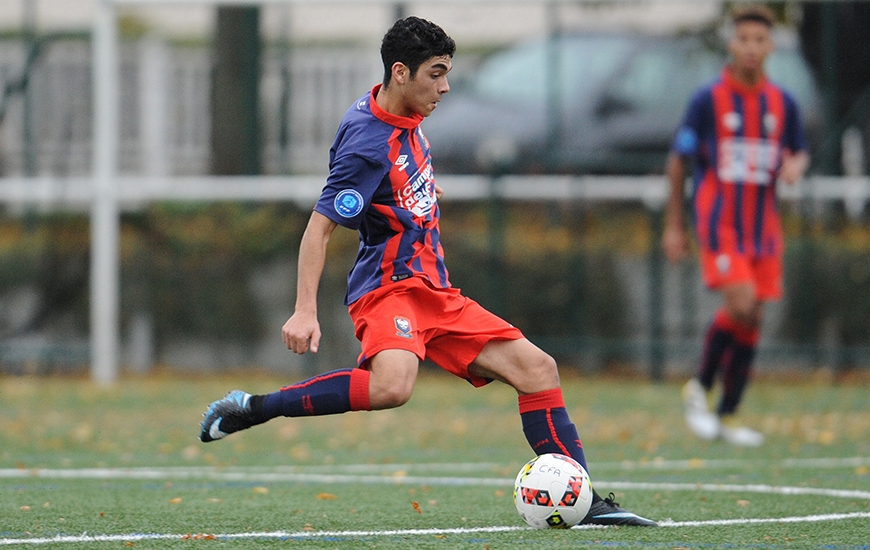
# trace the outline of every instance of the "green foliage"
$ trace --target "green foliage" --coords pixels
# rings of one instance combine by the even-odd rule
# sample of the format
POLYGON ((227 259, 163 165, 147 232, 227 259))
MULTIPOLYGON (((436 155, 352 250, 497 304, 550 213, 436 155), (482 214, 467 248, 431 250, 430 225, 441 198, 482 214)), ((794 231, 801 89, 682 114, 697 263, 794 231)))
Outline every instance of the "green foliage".
POLYGON ((145 311, 153 315, 158 341, 164 341, 176 336, 249 342, 261 337, 263 330, 263 320, 250 286, 250 277, 267 262, 294 254, 307 218, 301 211, 283 205, 263 204, 220 203, 208 205, 158 205, 141 214, 125 218, 124 279, 129 290, 124 293, 123 308, 126 312, 145 311))
POLYGON ((838 346, 842 346, 846 355, 857 347, 870 346, 870 251, 850 248, 845 242, 802 239, 789 244, 786 256, 785 292, 789 297, 782 331, 796 343, 820 343, 829 327, 827 336, 834 338, 838 346))

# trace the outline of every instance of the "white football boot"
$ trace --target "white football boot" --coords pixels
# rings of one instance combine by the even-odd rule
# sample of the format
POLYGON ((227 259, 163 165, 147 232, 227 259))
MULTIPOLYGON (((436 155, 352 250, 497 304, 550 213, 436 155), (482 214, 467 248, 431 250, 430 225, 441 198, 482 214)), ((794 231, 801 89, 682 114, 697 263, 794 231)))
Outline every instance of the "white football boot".
POLYGON ((691 431, 700 438, 706 440, 714 440, 720 436, 721 424, 718 416, 709 411, 706 392, 700 383, 696 378, 692 378, 683 386, 682 394, 686 423, 691 431))
POLYGON ((748 447, 758 447, 764 443, 765 438, 762 433, 748 427, 740 425, 736 418, 729 416, 721 417, 721 437, 729 443, 737 446, 748 447))

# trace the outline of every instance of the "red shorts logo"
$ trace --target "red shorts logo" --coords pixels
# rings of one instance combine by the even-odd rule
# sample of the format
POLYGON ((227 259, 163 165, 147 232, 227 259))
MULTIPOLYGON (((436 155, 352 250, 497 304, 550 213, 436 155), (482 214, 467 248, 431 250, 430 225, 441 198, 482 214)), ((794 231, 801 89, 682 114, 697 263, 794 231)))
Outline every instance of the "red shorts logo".
POLYGON ((394 317, 395 326, 397 330, 396 335, 403 338, 412 339, 411 324, 409 320, 403 317, 398 317, 394 317))

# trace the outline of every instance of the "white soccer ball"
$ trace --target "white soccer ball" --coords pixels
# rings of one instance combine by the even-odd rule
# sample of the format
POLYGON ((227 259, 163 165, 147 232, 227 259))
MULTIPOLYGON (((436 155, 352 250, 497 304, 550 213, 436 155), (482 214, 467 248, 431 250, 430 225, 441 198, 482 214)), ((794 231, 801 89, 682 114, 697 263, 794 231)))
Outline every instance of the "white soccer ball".
POLYGON ((537 456, 523 466, 516 477, 514 488, 514 502, 519 514, 527 524, 535 528, 569 528, 581 522, 589 511, 592 501, 592 490, 590 478, 585 470, 576 460, 564 455, 551 453, 537 456))

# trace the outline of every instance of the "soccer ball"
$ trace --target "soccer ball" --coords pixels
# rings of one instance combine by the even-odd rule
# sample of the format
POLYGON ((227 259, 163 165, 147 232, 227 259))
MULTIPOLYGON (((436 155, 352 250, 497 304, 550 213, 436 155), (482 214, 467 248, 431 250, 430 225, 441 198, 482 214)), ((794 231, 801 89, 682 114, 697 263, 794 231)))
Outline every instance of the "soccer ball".
POLYGON ((592 490, 590 478, 584 468, 572 458, 561 454, 550 453, 537 456, 523 466, 516 477, 514 488, 514 502, 519 514, 527 524, 535 528, 569 528, 581 522, 589 511, 592 501, 592 490))

